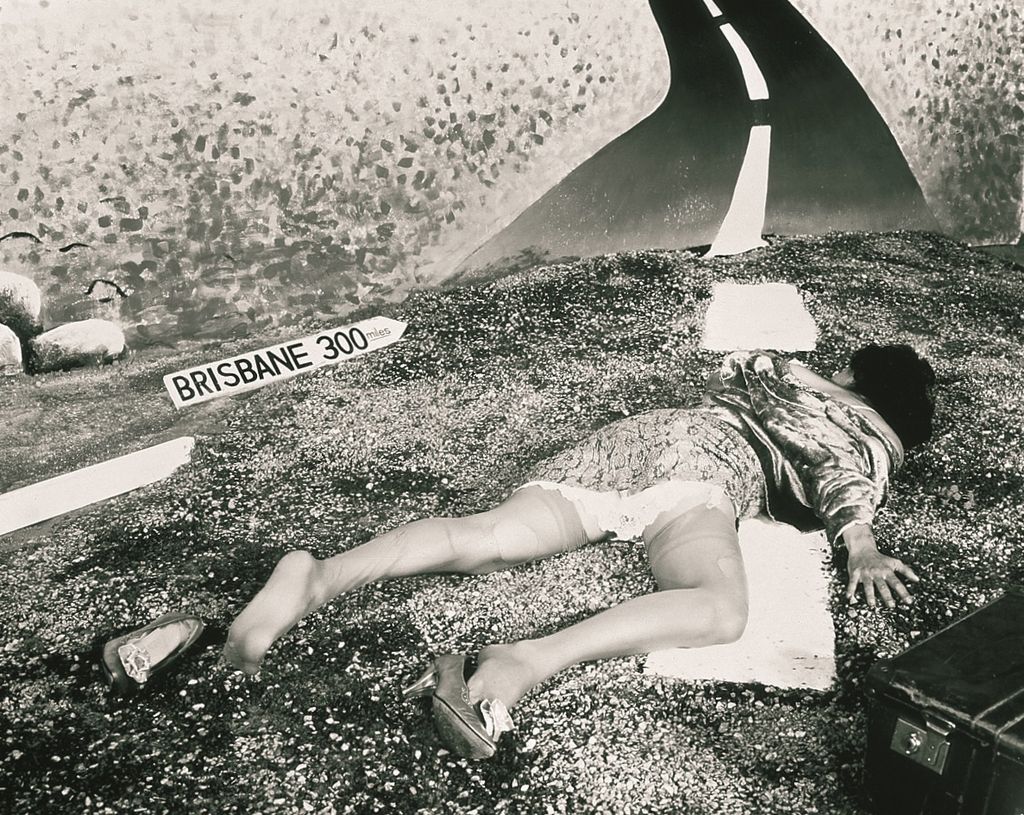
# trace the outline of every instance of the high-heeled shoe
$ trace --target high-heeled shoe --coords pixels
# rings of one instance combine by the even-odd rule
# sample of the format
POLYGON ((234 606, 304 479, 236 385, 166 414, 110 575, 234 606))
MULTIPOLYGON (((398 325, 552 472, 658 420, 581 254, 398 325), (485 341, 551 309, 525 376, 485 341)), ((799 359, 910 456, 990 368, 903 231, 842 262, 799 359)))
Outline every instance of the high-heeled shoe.
POLYGON ((402 689, 402 695, 405 700, 432 695, 437 685, 437 673, 432 663, 421 676, 420 678, 410 685, 402 689))
POLYGON ((111 640, 104 646, 100 663, 104 674, 111 688, 117 695, 127 696, 139 690, 146 682, 168 671, 199 638, 205 627, 202 619, 194 615, 178 612, 173 612, 162 616, 141 628, 111 640), (186 635, 171 652, 155 663, 140 642, 145 635, 164 626, 183 622, 186 626, 186 635))
POLYGON ((438 657, 417 681, 403 690, 403 696, 407 699, 431 695, 434 723, 443 742, 456 753, 469 759, 485 759, 494 756, 501 734, 515 728, 514 724, 501 700, 483 700, 473 706, 465 675, 466 654, 447 654, 438 657))

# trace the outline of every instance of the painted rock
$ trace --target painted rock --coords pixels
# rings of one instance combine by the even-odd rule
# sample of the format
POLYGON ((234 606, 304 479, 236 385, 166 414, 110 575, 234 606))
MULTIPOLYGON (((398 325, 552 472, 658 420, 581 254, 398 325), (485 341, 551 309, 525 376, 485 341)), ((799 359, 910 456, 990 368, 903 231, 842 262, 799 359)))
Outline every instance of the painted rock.
POLYGON ((7 375, 14 375, 22 372, 23 364, 21 344, 17 335, 5 325, 0 324, 0 376, 7 375))
POLYGON ((62 325, 41 334, 30 341, 32 370, 38 372, 61 370, 88 365, 100 364, 111 361, 125 353, 125 339, 123 330, 114 322, 98 319, 90 319, 62 325))
POLYGON ((0 271, 0 322, 20 336, 26 338, 38 332, 40 326, 41 296, 39 288, 30 278, 9 272, 0 271))

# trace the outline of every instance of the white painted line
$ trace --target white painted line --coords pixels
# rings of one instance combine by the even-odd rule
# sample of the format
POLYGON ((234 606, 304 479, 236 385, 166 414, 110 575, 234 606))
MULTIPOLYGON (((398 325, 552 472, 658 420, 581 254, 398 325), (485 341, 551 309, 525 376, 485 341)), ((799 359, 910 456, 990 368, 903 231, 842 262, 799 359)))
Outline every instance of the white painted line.
POLYGON ((1021 176, 1021 188, 1019 229, 1020 239, 1020 245, 1024 245, 1024 157, 1022 157, 1021 176))
POLYGON ((762 238, 765 217, 769 171, 771 135, 771 127, 767 125, 757 125, 751 128, 747 149, 740 170, 729 209, 706 256, 734 255, 767 245, 762 238))
POLYGON ((304 372, 339 363, 397 342, 403 335, 408 324, 385 317, 375 317, 347 326, 323 331, 315 335, 248 352, 228 359, 201 365, 164 376, 163 381, 176 407, 198 404, 216 398, 254 389, 285 380, 304 372))
POLYGON ((721 26, 722 31, 737 57, 740 65, 750 100, 765 100, 770 98, 766 82, 764 77, 748 47, 731 24, 727 23, 721 26))
POLYGON ((718 17, 722 16, 722 12, 713 0, 704 0, 706 6, 713 17, 718 17))
POLYGON ((164 479, 180 466, 189 462, 194 443, 194 437, 181 437, 137 452, 122 456, 0 495, 0 535, 53 518, 66 513, 164 479))
POLYGON ((816 347, 817 327, 795 286, 785 283, 741 284, 722 282, 714 284, 713 297, 705 318, 703 348, 715 351, 766 349, 781 351, 810 351, 816 347))
POLYGON ((802 534, 791 527, 756 517, 740 523, 740 544, 748 582, 749 616, 744 634, 735 643, 698 648, 665 650, 652 653, 646 659, 644 672, 697 681, 710 680, 746 683, 753 682, 784 688, 829 689, 836 676, 834 649, 835 631, 828 605, 828 546, 822 533, 802 534))

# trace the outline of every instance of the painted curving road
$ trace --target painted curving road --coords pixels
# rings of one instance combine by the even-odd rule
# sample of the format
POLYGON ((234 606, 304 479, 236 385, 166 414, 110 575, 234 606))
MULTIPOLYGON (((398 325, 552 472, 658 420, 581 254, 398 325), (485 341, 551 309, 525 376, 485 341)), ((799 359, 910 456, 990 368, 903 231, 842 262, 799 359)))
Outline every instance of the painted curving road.
POLYGON ((785 0, 720 0, 719 5, 748 45, 773 94, 768 109, 773 136, 765 232, 779 234, 816 234, 831 230, 887 231, 894 229, 939 229, 917 182, 889 128, 849 69, 810 24, 785 0))
POLYGON ((920 189, 888 127, 842 60, 786 0, 649 0, 670 57, 671 81, 666 97, 654 113, 593 155, 460 264, 459 273, 474 273, 493 264, 505 264, 527 250, 540 257, 584 256, 635 249, 710 246, 713 254, 732 254, 762 245, 761 233, 814 234, 835 230, 937 229, 920 189))

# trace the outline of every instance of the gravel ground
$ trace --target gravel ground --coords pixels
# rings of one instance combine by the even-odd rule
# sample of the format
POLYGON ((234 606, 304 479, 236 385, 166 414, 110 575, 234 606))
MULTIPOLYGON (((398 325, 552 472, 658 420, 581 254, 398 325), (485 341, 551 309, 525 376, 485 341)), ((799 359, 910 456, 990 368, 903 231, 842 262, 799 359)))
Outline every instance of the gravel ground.
MULTIPOLYGON (((785 239, 749 256, 705 261, 688 252, 640 252, 538 269, 486 284, 417 294, 386 313, 410 324, 403 343, 238 400, 215 417, 218 432, 201 434, 193 463, 168 480, 23 536, 0 553, 0 812, 333 812, 860 813, 864 719, 863 674, 875 658, 894 653, 1019 582, 1024 422, 1024 271, 939 236, 896 233, 785 239), (942 384, 937 439, 912 456, 876 529, 882 546, 912 564, 922 577, 916 605, 887 612, 845 606, 839 567, 832 588, 840 678, 835 690, 819 693, 720 683, 689 683, 642 675, 640 657, 578 666, 545 683, 515 709, 518 731, 492 762, 469 763, 440 748, 423 703, 400 702, 396 691, 437 652, 543 633, 653 588, 640 546, 617 542, 492 575, 424 577, 366 587, 309 619, 276 647, 258 679, 227 672, 215 648, 199 649, 180 670, 130 704, 109 701, 90 653, 96 643, 172 609, 192 610, 222 628, 253 594, 283 552, 302 546, 323 557, 400 523, 429 514, 461 514, 491 505, 518 483, 531 463, 624 414, 693 401, 717 355, 698 349, 703 314, 715 280, 792 282, 801 288, 821 332, 817 351, 802 356, 812 367, 831 372, 855 346, 870 340, 910 342, 932 359, 942 384)), ((151 382, 150 399, 160 386, 151 362, 138 362, 151 382)), ((131 360, 115 376, 131 375, 131 360)))

